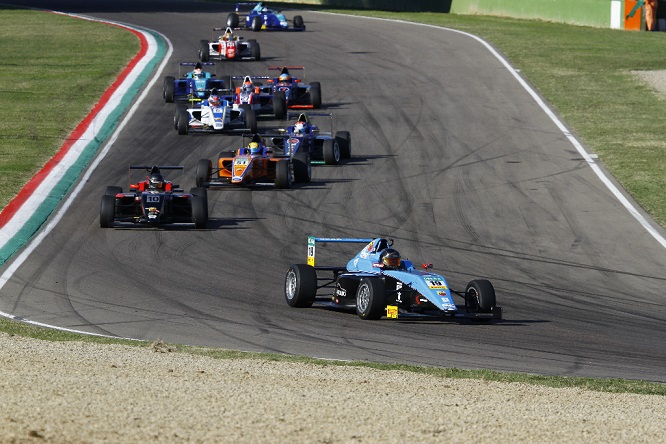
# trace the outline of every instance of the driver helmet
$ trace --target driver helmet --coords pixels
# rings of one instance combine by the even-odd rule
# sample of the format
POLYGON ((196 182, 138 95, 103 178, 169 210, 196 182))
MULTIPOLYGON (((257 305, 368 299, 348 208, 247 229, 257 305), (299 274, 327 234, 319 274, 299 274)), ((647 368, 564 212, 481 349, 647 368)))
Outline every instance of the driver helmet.
POLYGON ((380 255, 380 261, 384 268, 395 269, 400 267, 401 259, 400 253, 396 250, 391 248, 385 248, 380 255))
POLYGON ((300 121, 296 123, 294 127, 294 133, 297 134, 303 134, 305 131, 305 122, 300 121))
POLYGON ((164 180, 161 174, 159 173, 152 173, 149 178, 149 189, 154 190, 162 190, 164 186, 164 180))
POLYGON ((278 79, 279 82, 290 82, 292 81, 292 77, 287 73, 284 73, 280 75, 278 79))
POLYGON ((211 95, 208 100, 209 105, 215 107, 220 106, 221 101, 218 95, 211 95))
POLYGON ((243 83, 242 90, 246 92, 251 92, 253 87, 252 82, 248 81, 246 81, 243 83))
POLYGON ((260 151, 260 146, 258 142, 250 142, 248 146, 249 150, 250 150, 250 154, 258 154, 260 151))

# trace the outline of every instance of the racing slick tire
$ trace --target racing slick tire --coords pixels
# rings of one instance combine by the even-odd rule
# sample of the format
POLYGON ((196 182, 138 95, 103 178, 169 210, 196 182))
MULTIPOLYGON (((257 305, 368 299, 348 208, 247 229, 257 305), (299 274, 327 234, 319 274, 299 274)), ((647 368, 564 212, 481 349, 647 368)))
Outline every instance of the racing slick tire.
POLYGON ((317 282, 316 270, 312 266, 304 264, 294 264, 288 269, 285 280, 285 298, 288 305, 295 308, 306 308, 312 306, 316 298, 317 282))
POLYGON ((349 131, 339 131, 335 133, 335 138, 338 142, 340 149, 340 153, 341 159, 347 159, 351 158, 351 137, 349 131))
POLYGON ((261 30, 262 25, 262 21, 261 17, 257 16, 256 16, 252 18, 251 25, 250 27, 252 31, 256 32, 261 30))
POLYGON ((293 19, 293 24, 294 28, 304 28, 304 22, 302 16, 298 15, 295 15, 293 19))
POLYGON ((164 80, 163 91, 163 98, 166 103, 173 103, 175 98, 175 78, 171 76, 167 76, 164 80))
POLYGON ((273 101, 274 115, 276 119, 285 119, 287 116, 287 107, 286 96, 284 91, 276 91, 273 97, 273 101))
POLYGON ((336 165, 340 162, 341 152, 339 144, 336 139, 326 139, 323 143, 323 153, 324 161, 326 165, 336 165))
POLYGON ((239 24, 239 17, 237 13, 233 12, 228 14, 226 23, 227 27, 234 29, 234 28, 238 28, 239 24))
POLYGON ((208 214, 208 191, 206 187, 193 187, 195 188, 191 188, 190 193, 194 196, 202 196, 205 204, 205 212, 207 216, 208 214))
POLYGON ((366 277, 362 278, 356 292, 356 313, 361 319, 368 320, 376 320, 381 318, 385 312, 386 307, 385 302, 385 286, 384 281, 380 278, 366 277))
POLYGON ((258 43, 255 39, 251 39, 247 41, 250 43, 251 57, 256 61, 260 61, 261 57, 260 52, 260 47, 258 43))
POLYGON ((308 183, 311 181, 311 161, 309 153, 303 151, 299 151, 293 155, 293 162, 294 178, 295 182, 308 183))
POLYGON ((496 304, 496 296, 494 288, 489 280, 482 279, 470 281, 466 287, 465 298, 468 306, 473 312, 480 313, 490 313, 496 304))
POLYGON ((245 119, 245 127, 252 133, 257 133, 258 131, 257 119, 255 111, 248 106, 250 105, 243 105, 242 108, 244 109, 245 119))
POLYGON ((111 228, 114 226, 115 210, 115 196, 106 194, 102 196, 100 208, 100 228, 111 228))
POLYGON ((204 184, 210 182, 211 177, 212 173, 212 162, 207 159, 200 159, 197 164, 196 171, 196 187, 202 187, 206 188, 209 186, 204 184))
POLYGON ((114 195, 119 194, 123 193, 123 191, 122 187, 116 186, 107 186, 105 191, 105 195, 116 196, 114 195))
POLYGON ((208 62, 210 58, 210 52, 209 41, 207 40, 200 40, 199 48, 198 53, 200 62, 208 62))
POLYGON ((208 218, 207 203, 207 199, 206 195, 197 194, 193 194, 192 199, 192 221, 194 224, 196 229, 203 229, 207 228, 208 218))
POLYGON ((179 135, 187 135, 189 131, 189 113, 185 110, 179 110, 177 116, 175 124, 179 135))
POLYGON ((310 95, 311 103, 314 109, 318 109, 321 108, 322 101, 321 96, 321 89, 320 82, 312 82, 308 85, 310 86, 309 91, 310 95))
POLYGON ((276 189, 287 189, 291 188, 291 179, 290 162, 287 158, 276 162, 275 169, 275 179, 274 183, 276 189))

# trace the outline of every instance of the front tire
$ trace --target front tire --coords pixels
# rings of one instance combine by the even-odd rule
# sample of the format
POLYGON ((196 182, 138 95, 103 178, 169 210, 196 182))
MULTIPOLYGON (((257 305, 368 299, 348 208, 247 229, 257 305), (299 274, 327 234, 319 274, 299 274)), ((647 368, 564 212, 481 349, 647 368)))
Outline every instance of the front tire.
POLYGON ((202 159, 198 161, 196 171, 196 187, 207 187, 206 183, 210 182, 211 177, 212 173, 212 162, 207 159, 202 159))
POLYGON ((317 284, 317 279, 316 270, 312 266, 304 264, 294 264, 288 270, 285 280, 285 297, 286 301, 290 307, 299 308, 306 308, 312 306, 316 298, 317 284))
POLYGON ((262 21, 261 17, 257 16, 254 16, 251 22, 251 27, 252 31, 257 32, 261 30, 262 25, 262 21))
POLYGON ((473 280, 468 283, 465 293, 465 297, 468 308, 475 313, 490 313, 496 305, 496 296, 494 288, 489 280, 482 279, 473 280))
POLYGON ((100 208, 100 228, 111 228, 114 226, 115 210, 115 195, 110 195, 106 194, 102 196, 100 208))
POLYGON ((228 14, 226 25, 231 28, 233 29, 238 28, 239 24, 239 17, 237 13, 233 12, 228 14))
POLYGON ((293 24, 294 28, 304 28, 304 22, 302 16, 298 15, 295 15, 293 19, 293 24))
POLYGON ((385 311, 385 288, 384 281, 379 278, 374 278, 366 277, 361 280, 356 293, 356 310, 357 314, 361 319, 368 320, 376 320, 381 318, 385 311))
POLYGON ((326 165, 337 165, 340 161, 341 154, 339 145, 336 139, 325 139, 323 145, 323 153, 324 161, 326 165))
POLYGON ((185 110, 179 110, 176 121, 176 125, 179 135, 187 135, 189 131, 189 113, 185 110))

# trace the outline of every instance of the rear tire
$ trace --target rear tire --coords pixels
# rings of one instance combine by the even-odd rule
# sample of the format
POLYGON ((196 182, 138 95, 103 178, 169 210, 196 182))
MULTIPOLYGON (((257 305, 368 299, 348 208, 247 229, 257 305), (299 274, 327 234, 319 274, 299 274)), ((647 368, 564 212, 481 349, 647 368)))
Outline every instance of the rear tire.
POLYGON ((200 40, 198 55, 199 55, 199 60, 202 62, 208 62, 210 58, 210 52, 209 41, 207 40, 200 40))
POLYGON ((367 277, 362 278, 356 293, 356 310, 357 314, 361 319, 368 320, 376 320, 381 318, 385 312, 385 288, 384 281, 379 278, 373 278, 367 277))
POLYGON ((196 187, 208 187, 204 183, 210 182, 211 177, 212 173, 212 162, 207 159, 202 159, 198 161, 196 171, 196 187))
POLYGON ((308 183, 311 181, 311 161, 309 153, 299 151, 293 156, 293 160, 294 178, 295 182, 308 183))
POLYGON ((123 191, 122 187, 116 186, 107 186, 105 191, 105 195, 116 196, 114 195, 119 194, 123 193, 123 191))
POLYGON ((257 118, 254 110, 249 107, 244 107, 245 119, 245 127, 252 133, 257 133, 258 131, 257 118))
POLYGON ((287 189, 291 188, 291 180, 290 163, 288 159, 284 159, 276 162, 275 173, 275 189, 287 189))
POLYGON ((106 194, 102 196, 100 208, 100 228, 111 228, 114 226, 115 210, 115 195, 110 195, 106 194))
POLYGON ((261 57, 260 52, 260 47, 256 40, 251 38, 248 42, 250 43, 251 47, 250 46, 251 52, 251 57, 256 61, 260 61, 261 57))
POLYGON ((480 313, 490 313, 496 304, 496 296, 494 288, 489 280, 482 279, 473 280, 468 283, 465 293, 466 297, 467 305, 473 312, 480 313))
POLYGON ((316 270, 312 266, 304 264, 294 264, 288 270, 285 280, 285 299, 290 307, 299 308, 306 308, 312 306, 315 300, 317 288, 317 279, 316 270))
POLYGON ((335 138, 338 142, 340 149, 340 153, 341 159, 347 159, 351 158, 351 137, 349 131, 339 131, 335 133, 335 138))
POLYGON ((324 161, 326 165, 336 165, 339 163, 341 155, 339 145, 336 139, 326 139, 323 143, 323 153, 324 161))
POLYGON ((311 103, 313 108, 317 109, 321 108, 322 103, 320 82, 312 82, 309 84, 310 88, 309 88, 311 103))
POLYGON ((273 97, 273 101, 274 115, 276 119, 286 119, 288 110, 287 107, 286 96, 284 91, 276 91, 273 97))
POLYGON ((166 103, 173 103, 175 98, 175 78, 171 76, 167 76, 164 80, 163 91, 163 98, 166 103))

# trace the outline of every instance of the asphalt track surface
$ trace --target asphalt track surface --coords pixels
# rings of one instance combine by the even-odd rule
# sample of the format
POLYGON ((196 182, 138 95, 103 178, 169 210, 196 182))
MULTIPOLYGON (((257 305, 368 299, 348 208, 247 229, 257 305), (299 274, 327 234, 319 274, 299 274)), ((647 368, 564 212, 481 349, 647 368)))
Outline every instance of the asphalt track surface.
MULTIPOLYGON (((666 252, 627 212, 509 71, 479 42, 461 33, 406 24, 305 12, 306 33, 246 33, 259 40, 263 61, 219 63, 218 75, 264 74, 267 65, 304 64, 306 81, 321 81, 324 109, 335 114, 337 129, 351 131, 354 157, 344 165, 315 167, 312 183, 284 191, 235 189, 209 191, 210 228, 202 231, 177 229, 100 229, 98 205, 106 185, 128 185, 128 164, 184 164, 184 172, 170 177, 186 189, 194 185, 195 162, 239 145, 240 137, 221 135, 178 136, 172 125, 173 105, 162 102, 160 79, 62 221, 0 292, 0 310, 34 321, 94 333, 241 350, 284 353, 334 359, 389 362, 574 376, 617 377, 666 382, 666 329, 665 288, 666 252), (334 237, 393 237, 401 254, 416 263, 429 262, 458 289, 475 277, 492 280, 506 319, 488 324, 447 321, 361 321, 356 315, 322 308, 292 309, 283 297, 284 275, 290 264, 305 262, 307 235, 334 237)), ((208 38, 212 26, 223 26, 229 6, 201 3, 151 1, 55 2, 21 2, 154 28, 174 43, 173 58, 162 76, 177 74, 176 62, 196 60, 198 40, 208 38)), ((319 265, 343 265, 359 246, 330 245, 317 250, 319 265)), ((281 124, 263 119, 259 128, 275 128, 281 124)))

